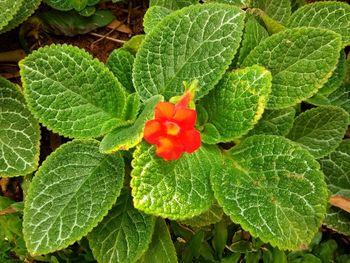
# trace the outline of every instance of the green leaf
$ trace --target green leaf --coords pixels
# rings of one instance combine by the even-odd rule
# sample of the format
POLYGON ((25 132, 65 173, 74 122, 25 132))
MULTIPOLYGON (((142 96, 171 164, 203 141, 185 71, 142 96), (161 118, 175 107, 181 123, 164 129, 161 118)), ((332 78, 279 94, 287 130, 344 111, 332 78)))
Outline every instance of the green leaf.
POLYGON ((5 27, 13 18, 16 14, 20 8, 24 0, 13 1, 11 0, 0 0, 0 12, 2 15, 1 14, 0 25, 0 31, 2 31, 3 27, 5 27))
POLYGON ((188 225, 194 227, 201 227, 217 223, 221 220, 223 215, 223 211, 221 207, 218 204, 214 203, 210 208, 209 210, 197 216, 187 219, 181 221, 182 224, 188 225))
POLYGON ((133 93, 135 91, 133 86, 132 79, 132 72, 134 60, 134 56, 129 52, 125 50, 121 49, 115 49, 110 55, 108 59, 106 64, 107 66, 112 72, 119 81, 125 88, 129 93, 133 93))
POLYGON ((259 121, 249 133, 247 136, 258 134, 263 134, 278 135, 283 136, 287 135, 293 126, 294 118, 296 112, 294 108, 290 107, 285 109, 275 110, 265 110, 262 117, 259 121))
POLYGON ((270 135, 257 135, 248 138, 227 152, 225 163, 215 171, 211 173, 211 181, 215 196, 225 213, 230 216, 233 222, 240 224, 244 230, 248 231, 255 237, 259 237, 262 241, 267 242, 282 249, 289 249, 293 250, 307 245, 319 228, 324 217, 328 196, 326 185, 319 164, 314 160, 313 156, 300 146, 282 137, 270 135))
POLYGON ((164 7, 171 10, 175 10, 198 3, 198 0, 150 0, 150 2, 149 7, 158 6, 164 7))
POLYGON ((240 65, 247 56, 261 41, 269 36, 268 33, 264 27, 260 25, 260 23, 252 16, 250 17, 249 17, 246 23, 240 50, 239 51, 239 55, 238 62, 240 65))
POLYGON ((45 0, 45 2, 53 8, 62 11, 66 11, 74 9, 78 11, 80 11, 86 7, 87 6, 91 6, 96 4, 100 1, 98 0, 45 0))
POLYGON ((288 136, 288 138, 298 143, 312 154, 316 159, 324 156, 336 149, 341 142, 349 124, 349 114, 341 108, 333 106, 322 106, 305 111, 295 119, 294 124, 288 136))
POLYGON ((152 241, 148 249, 144 255, 140 263, 177 263, 177 257, 174 245, 171 239, 171 237, 166 224, 164 220, 160 218, 158 218, 155 225, 155 230, 153 234, 152 241))
POLYGON ((297 27, 305 26, 312 27, 317 27, 332 30, 342 36, 343 46, 350 45, 350 8, 349 4, 335 1, 325 2, 321 2, 306 5, 298 9, 290 18, 288 26, 292 28, 297 27))
POLYGON ((135 207, 147 213, 173 219, 186 219, 200 214, 208 210, 213 202, 213 194, 210 187, 209 178, 212 169, 217 166, 220 159, 220 152, 216 146, 209 146, 203 145, 195 152, 191 154, 184 153, 180 159, 175 161, 166 161, 155 155, 155 147, 145 143, 141 143, 134 153, 133 167, 131 184, 135 207))
MULTIPOLYGON (((12 12, 17 9, 17 12, 13 15, 12 19, 8 22, 8 24, 3 27, 1 27, 1 19, 0 22, 0 33, 3 33, 12 29, 16 27, 26 20, 29 16, 30 17, 39 6, 41 2, 41 0, 24 0, 26 1, 19 0, 21 1, 15 0, 17 1, 4 1, 6 2, 10 2, 12 7, 10 12, 12 12), (18 8, 18 4, 20 4, 19 9, 18 8)), ((0 13, 3 14, 3 13, 0 9, 0 13)), ((2 3, 0 3, 0 6, 2 6, 2 3)))
POLYGON ((147 249, 150 242, 151 243, 155 220, 152 216, 144 214, 133 207, 132 200, 128 189, 124 188, 114 207, 104 219, 88 236, 90 246, 94 256, 99 263, 107 263, 111 262, 118 263, 131 263, 137 261, 147 249))
POLYGON ((283 24, 287 23, 291 14, 291 4, 290 0, 252 0, 252 2, 250 6, 253 7, 258 8, 265 12, 269 17, 283 24))
POLYGON ((0 176, 16 176, 25 175, 35 171, 38 165, 40 149, 40 130, 39 125, 27 108, 22 94, 15 85, 5 79, 0 77, 0 176))
POLYGON ((249 4, 251 0, 204 0, 204 2, 213 3, 211 2, 220 3, 229 4, 238 6, 242 8, 246 8, 249 4))
POLYGON ((324 224, 329 228, 332 229, 337 232, 348 236, 350 235, 350 213, 347 212, 337 207, 332 206, 328 208, 326 216, 323 223, 324 224))
POLYGON ((202 140, 207 143, 227 142, 240 137, 247 133, 261 117, 263 113, 268 96, 271 91, 271 73, 264 68, 259 66, 253 66, 243 69, 239 69, 224 76, 224 77, 210 94, 204 98, 201 105, 205 108, 208 114, 208 118, 209 130, 206 129, 208 125, 204 125, 203 136, 202 140), (213 129, 215 133, 211 134, 213 129))
POLYGON ((316 93, 331 75, 336 66, 340 52, 341 40, 339 35, 329 30, 314 28, 296 28, 286 30, 271 36, 259 44, 248 56, 243 63, 244 66, 259 64, 271 71, 273 79, 272 82, 272 91, 268 102, 267 107, 273 109, 283 108, 292 106, 310 97, 316 93))
POLYGON ((138 93, 134 92, 128 96, 126 101, 126 105, 124 109, 123 118, 126 122, 130 123, 134 123, 134 122, 136 119, 138 114, 141 107, 140 96, 139 97, 138 93))
POLYGON ((132 37, 120 48, 123 50, 125 50, 129 52, 135 56, 142 43, 145 37, 145 35, 136 35, 132 37))
POLYGON ((153 95, 160 94, 164 96, 166 100, 183 93, 183 81, 190 83, 197 78, 200 88, 195 97, 198 99, 206 94, 215 86, 226 70, 231 62, 237 50, 241 37, 243 27, 244 13, 238 7, 221 4, 207 4, 205 5, 196 5, 174 12, 163 19, 147 34, 139 51, 136 56, 133 73, 133 77, 135 88, 143 100, 152 97, 153 95))
POLYGON ((67 137, 83 138, 90 137, 97 137, 107 133, 120 124, 123 111, 125 104, 125 93, 121 85, 104 65, 92 57, 86 52, 81 49, 72 46, 64 45, 51 45, 40 49, 32 53, 20 62, 21 73, 21 77, 24 88, 25 97, 31 111, 47 128, 67 137))
POLYGON ((144 109, 134 124, 128 127, 120 127, 113 130, 105 136, 101 142, 100 147, 100 151, 103 153, 111 153, 115 152, 119 150, 127 150, 134 147, 142 141, 144 127, 146 122, 154 117, 154 110, 157 103, 162 100, 162 96, 158 95, 146 101, 144 109))
POLYGON ((28 250, 33 254, 46 254, 64 248, 80 239, 94 228, 108 212, 116 200, 123 185, 124 169, 123 159, 118 155, 106 155, 99 153, 97 141, 92 140, 82 141, 77 140, 64 144, 46 159, 34 177, 25 200, 24 219, 24 235, 28 250))
POLYGON ((165 16, 169 15, 169 14, 173 11, 169 9, 161 6, 157 6, 157 5, 149 8, 145 14, 143 21, 144 31, 146 34, 152 30, 165 16))

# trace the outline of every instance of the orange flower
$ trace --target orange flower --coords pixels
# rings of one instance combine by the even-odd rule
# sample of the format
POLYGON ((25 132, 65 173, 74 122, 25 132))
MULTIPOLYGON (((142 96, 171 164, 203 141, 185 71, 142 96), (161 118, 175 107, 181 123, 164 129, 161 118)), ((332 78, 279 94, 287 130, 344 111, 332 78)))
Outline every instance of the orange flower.
POLYGON ((147 122, 144 129, 144 139, 151 144, 156 144, 156 155, 168 160, 174 160, 179 159, 184 152, 192 153, 200 147, 201 145, 200 133, 194 127, 197 115, 195 110, 189 109, 188 105, 192 98, 192 94, 188 90, 176 105, 169 102, 159 102, 155 108, 155 118, 147 122))

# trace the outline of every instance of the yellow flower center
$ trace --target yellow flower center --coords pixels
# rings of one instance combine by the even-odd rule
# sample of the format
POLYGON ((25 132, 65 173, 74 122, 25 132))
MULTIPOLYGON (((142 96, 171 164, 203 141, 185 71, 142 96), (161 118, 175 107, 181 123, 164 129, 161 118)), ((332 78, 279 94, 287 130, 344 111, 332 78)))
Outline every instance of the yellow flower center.
POLYGON ((175 136, 180 132, 180 128, 179 125, 173 122, 166 122, 166 131, 168 135, 172 135, 175 136))

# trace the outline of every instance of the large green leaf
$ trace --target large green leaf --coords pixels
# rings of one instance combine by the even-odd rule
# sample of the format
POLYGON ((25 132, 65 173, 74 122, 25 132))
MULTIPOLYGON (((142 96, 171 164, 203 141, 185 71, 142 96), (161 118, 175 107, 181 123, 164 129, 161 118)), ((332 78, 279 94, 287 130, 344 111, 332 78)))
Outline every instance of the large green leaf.
POLYGON ((193 227, 201 227, 217 223, 222 220, 223 215, 223 211, 221 207, 216 203, 214 203, 210 208, 209 210, 197 216, 187 219, 181 221, 182 224, 189 225, 193 227))
POLYGON ((203 141, 207 143, 215 144, 219 142, 227 142, 240 137, 248 132, 261 117, 263 113, 268 96, 271 91, 271 73, 264 68, 259 66, 254 66, 243 69, 239 69, 226 75, 209 95, 204 98, 201 104, 206 110, 208 114, 208 122, 204 125, 203 136, 203 141))
POLYGON ((291 4, 290 0, 252 0, 251 7, 259 8, 260 9, 265 12, 268 16, 277 21, 283 24, 287 23, 291 14, 291 4))
POLYGON ((147 249, 149 244, 151 241, 155 222, 154 218, 139 211, 133 207, 132 200, 128 189, 124 188, 114 207, 104 219, 88 236, 89 243, 94 256, 100 263, 132 263, 137 261, 147 249))
POLYGON ((154 110, 157 103, 163 99, 161 95, 156 95, 145 102, 145 106, 142 112, 134 124, 128 127, 120 127, 113 130, 105 136, 101 142, 100 147, 100 151, 104 153, 111 153, 120 150, 127 150, 134 147, 142 141, 144 127, 146 122, 154 117, 154 110))
POLYGON ((278 110, 265 110, 262 117, 259 121, 249 133, 248 136, 258 134, 264 134, 277 135, 284 136, 288 134, 291 129, 293 125, 295 114, 296 112, 294 108, 291 107, 278 110))
POLYGON ((59 148, 46 159, 34 177, 25 200, 24 219, 24 235, 28 250, 33 254, 44 254, 64 248, 80 239, 94 228, 108 212, 116 200, 123 185, 124 169, 123 159, 118 155, 106 155, 99 153, 98 142, 93 140, 82 141, 76 140, 63 145, 59 148))
POLYGON ((268 102, 267 107, 272 108, 283 108, 294 105, 315 94, 327 80, 331 75, 337 64, 341 45, 341 40, 339 35, 331 31, 317 28, 296 28, 283 31, 272 36, 266 39, 252 51, 244 61, 243 65, 247 66, 256 64, 260 64, 270 70, 273 78, 272 83, 272 91, 268 102))
POLYGON ((338 33, 342 36, 343 45, 345 46, 350 44, 350 5, 346 3, 337 2, 333 1, 329 2, 321 2, 323 1, 315 3, 306 5, 298 9, 290 18, 288 26, 291 27, 299 27, 303 26, 314 27, 318 27, 327 29, 332 30, 338 33))
POLYGON ((211 179, 215 196, 227 215, 236 223, 241 224, 242 228, 262 240, 282 249, 297 249, 308 244, 320 226, 325 214, 328 196, 327 189, 319 164, 314 160, 313 156, 300 146, 282 137, 270 135, 257 135, 248 138, 227 152, 224 164, 212 173, 211 179))
POLYGON ((16 14, 20 8, 24 0, 13 1, 11 0, 0 0, 0 12, 1 16, 0 21, 0 31, 2 31, 2 28, 6 26, 13 18, 16 14))
POLYGON ((209 209, 213 202, 213 194, 210 187, 209 178, 210 174, 214 167, 219 165, 220 157, 220 152, 216 146, 209 146, 203 145, 195 152, 191 154, 184 153, 180 159, 175 161, 166 161, 155 155, 155 147, 143 142, 138 147, 134 153, 133 167, 131 184, 132 188, 132 194, 134 198, 134 204, 136 208, 148 213, 174 219, 180 219, 189 218, 204 212, 209 209))
POLYGON ((314 108, 304 112, 295 119, 294 124, 288 136, 292 140, 297 142, 311 153, 316 159, 324 156, 335 150, 340 143, 349 125, 349 114, 344 110, 338 107, 332 106, 322 106, 320 107, 314 108))
POLYGON ((209 3, 215 2, 216 3, 221 3, 234 5, 239 6, 243 8, 247 7, 250 3, 251 0, 204 0, 204 2, 209 3))
POLYGON ((146 36, 136 56, 133 73, 133 77, 135 88, 143 100, 145 100, 157 94, 161 94, 167 100, 174 96, 179 95, 183 93, 183 81, 190 83, 195 79, 199 80, 200 88, 195 97, 199 98, 208 93, 220 79, 231 62, 236 52, 240 42, 243 28, 244 13, 238 7, 221 4, 208 4, 206 5, 196 5, 174 12, 163 19, 146 36))
MULTIPOLYGON (((17 6, 20 2, 20 6, 18 10, 13 17, 8 23, 7 25, 2 28, 1 27, 1 21, 0 24, 0 33, 2 33, 10 30, 16 27, 26 20, 29 16, 31 16, 38 7, 41 2, 41 0, 23 0, 25 1, 19 0, 21 1, 15 0, 17 1, 4 1, 7 2, 11 2, 11 7, 12 5, 11 11, 13 11, 12 9, 17 10, 17 6)), ((3 14, 3 11, 2 13, 0 9, 0 13, 3 14)), ((0 6, 2 5, 0 2, 0 6)))
POLYGON ((164 220, 159 217, 156 222, 155 229, 149 248, 143 256, 139 263, 177 263, 177 257, 174 245, 171 239, 171 237, 166 224, 164 220))
POLYGON ((5 79, 0 77, 0 176, 14 176, 25 175, 37 169, 39 158, 40 132, 39 125, 27 108, 22 94, 15 85, 5 79))
POLYGON ((83 10, 86 6, 91 6, 96 4, 100 1, 98 0, 45 0, 46 3, 55 9, 63 11, 67 11, 73 9, 79 11, 83 10))
POLYGON ((327 213, 325 219, 323 223, 324 224, 329 228, 334 230, 339 233, 349 236, 350 234, 350 213, 347 212, 337 207, 332 206, 328 208, 327 213))
POLYGON ((94 59, 86 52, 81 49, 72 46, 62 45, 52 45, 40 49, 32 53, 20 62, 21 76, 27 103, 30 109, 37 118, 48 128, 65 136, 78 138, 95 137, 101 136, 120 124, 125 104, 125 92, 120 84, 109 70, 101 63, 94 59))
POLYGON ((173 10, 181 9, 181 8, 195 4, 199 2, 198 0, 150 0, 150 2, 149 7, 158 6, 164 7, 168 9, 173 10))
POLYGON ((147 33, 151 31, 165 16, 169 15, 169 14, 173 11, 169 9, 161 6, 153 6, 148 9, 144 16, 143 23, 144 28, 144 32, 147 33))
POLYGON ((108 59, 106 64, 108 68, 112 71, 115 76, 119 81, 126 89, 127 91, 131 93, 135 91, 133 86, 132 79, 132 72, 134 60, 134 56, 129 52, 125 50, 121 49, 115 49, 110 55, 108 59))

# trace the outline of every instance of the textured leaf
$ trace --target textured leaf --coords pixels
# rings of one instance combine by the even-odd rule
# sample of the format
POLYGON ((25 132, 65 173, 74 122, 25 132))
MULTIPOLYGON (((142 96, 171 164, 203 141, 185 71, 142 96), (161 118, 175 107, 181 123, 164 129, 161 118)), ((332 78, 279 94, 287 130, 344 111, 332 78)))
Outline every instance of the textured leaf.
POLYGON ((127 51, 134 55, 138 52, 138 50, 140 47, 144 39, 145 35, 136 35, 132 37, 120 48, 127 51))
POLYGON ((288 21, 291 14, 291 4, 290 0, 252 0, 251 6, 263 10, 268 16, 277 21, 283 23, 281 24, 286 24, 288 21))
POLYGON ((136 208, 148 213, 174 219, 183 219, 192 217, 208 210, 213 202, 213 194, 210 187, 209 178, 212 169, 217 166, 220 159, 220 153, 217 147, 213 146, 202 146, 195 152, 191 154, 185 153, 179 160, 173 161, 166 161, 156 156, 154 146, 150 146, 146 143, 141 143, 134 153, 133 167, 131 184, 132 188, 132 194, 134 198, 134 204, 136 208))
POLYGON ((64 248, 80 239, 93 229, 103 218, 116 200, 123 185, 124 169, 123 159, 118 155, 105 155, 98 152, 98 142, 93 140, 83 141, 78 140, 64 144, 46 159, 34 177, 25 200, 24 219, 24 236, 28 250, 33 254, 44 254, 64 248))
POLYGON ((16 176, 29 174, 30 173, 37 169, 39 159, 40 131, 39 125, 27 108, 22 94, 14 84, 0 77, 0 176, 16 176))
POLYGON ((223 215, 223 211, 221 207, 218 204, 214 203, 209 210, 197 216, 187 219, 181 221, 183 224, 192 226, 193 227, 201 227, 217 223, 222 220, 223 215))
POLYGON ((99 263, 107 263, 111 262, 118 263, 129 263, 136 262, 146 250, 151 241, 155 222, 154 218, 139 211, 133 207, 132 199, 128 190, 123 189, 122 193, 118 199, 116 204, 113 208, 100 224, 88 235, 89 243, 94 256, 99 263))
POLYGON ((134 147, 142 141, 144 127, 146 122, 154 117, 154 109, 157 103, 162 100, 162 96, 158 95, 146 101, 144 109, 134 124, 128 127, 123 127, 117 128, 113 130, 105 136, 101 142, 100 147, 100 151, 104 153, 110 153, 115 152, 119 150, 127 150, 134 147))
POLYGON ((100 1, 98 0, 45 0, 46 3, 55 9, 63 11, 66 11, 74 9, 78 11, 84 10, 83 9, 87 6, 91 6, 96 4, 100 1))
POLYGON ((327 30, 314 28, 297 28, 283 31, 271 36, 265 40, 252 51, 244 61, 243 66, 259 64, 271 71, 273 79, 272 84, 272 92, 270 95, 267 107, 272 108, 283 108, 294 105, 314 95, 329 78, 337 63, 339 55, 341 42, 338 34, 327 30))
POLYGON ((141 107, 140 97, 139 97, 138 93, 134 92, 127 97, 126 104, 125 109, 124 107, 123 119, 127 122, 131 124, 135 122, 136 119, 138 114, 141 107))
POLYGON ((319 165, 309 153, 298 145, 282 137, 270 135, 257 135, 248 138, 227 152, 225 163, 222 167, 218 167, 217 171, 212 173, 212 185, 215 196, 227 215, 236 223, 241 224, 242 228, 263 241, 283 249, 296 249, 308 244, 318 229, 324 217, 328 196, 326 185, 319 165))
MULTIPOLYGON (((41 0, 23 0, 25 1, 19 0, 21 1, 15 0, 17 1, 4 1, 7 2, 11 2, 11 5, 13 9, 17 10, 17 11, 13 17, 9 22, 7 25, 2 28, 1 27, 1 21, 0 24, 0 33, 2 33, 10 30, 16 27, 26 20, 29 16, 31 16, 34 12, 39 6, 41 2, 41 0), (18 11, 17 9, 17 5, 20 4, 18 11)), ((3 14, 3 13, 0 9, 0 13, 3 14)), ((0 6, 2 5, 0 2, 0 6)))
POLYGON ((287 28, 284 26, 278 21, 272 18, 267 14, 263 11, 259 9, 252 9, 251 12, 257 16, 259 16, 264 23, 267 30, 270 35, 283 31, 287 28))
POLYGON ((204 127, 202 140, 207 143, 227 142, 246 134, 262 116, 268 95, 271 91, 271 75, 269 71, 259 66, 254 66, 243 69, 239 69, 226 75, 210 94, 203 99, 202 104, 208 114, 209 130, 205 129, 208 127, 207 123, 204 127), (215 130, 214 134, 211 129, 215 130))
POLYGON ((164 95, 166 101, 172 97, 183 93, 183 81, 190 83, 197 78, 199 82, 200 89, 195 98, 199 98, 208 93, 220 79, 231 62, 237 50, 241 37, 243 27, 244 13, 238 7, 221 4, 207 4, 205 5, 196 5, 174 12, 163 19, 152 31, 147 34, 139 51, 136 56, 133 73, 134 86, 141 97, 143 101, 157 94, 164 95))
POLYGON ((133 86, 132 79, 132 72, 134 60, 134 56, 129 52, 125 50, 121 49, 115 49, 110 55, 108 59, 106 64, 107 66, 112 72, 119 81, 126 89, 129 93, 131 93, 135 91, 133 86))
POLYGON ((150 2, 149 7, 158 6, 164 7, 171 10, 175 10, 198 3, 198 0, 150 0, 150 2))
POLYGON ((249 4, 251 0, 206 0, 204 2, 212 3, 210 2, 220 3, 229 4, 239 6, 243 8, 247 7, 249 4))
POLYGON ((161 6, 157 6, 157 5, 149 8, 145 14, 143 21, 144 31, 146 33, 150 32, 165 16, 169 15, 169 14, 173 11, 169 9, 161 6))
POLYGON ((239 49, 239 54, 238 63, 241 64, 246 57, 261 41, 269 36, 268 33, 264 27, 260 25, 258 21, 252 16, 253 17, 249 17, 246 23, 240 50, 239 49))
POLYGON ((2 28, 6 26, 13 18, 16 14, 20 8, 24 0, 13 1, 11 0, 0 0, 0 14, 3 14, 1 15, 0 24, 0 33, 2 30, 2 28))
POLYGON ((288 26, 291 27, 299 27, 303 26, 324 28, 334 31, 342 36, 343 45, 345 46, 350 44, 350 5, 346 3, 337 2, 333 1, 329 2, 321 2, 323 1, 315 3, 306 5, 298 9, 290 18, 288 26))
POLYGON ((293 126, 294 118, 296 112, 294 108, 290 107, 285 109, 275 110, 268 110, 264 111, 262 117, 259 121, 249 133, 248 136, 259 134, 263 134, 278 135, 283 136, 287 135, 293 126))
POLYGON ((325 224, 328 228, 332 229, 341 234, 349 236, 350 234, 350 213, 348 213, 336 207, 331 206, 333 207, 329 207, 324 221, 323 224, 325 224))
POLYGON ((294 124, 288 136, 292 140, 297 142, 311 153, 316 159, 324 156, 336 149, 341 142, 349 124, 349 114, 341 108, 333 106, 322 106, 320 107, 314 108, 304 112, 295 119, 294 124))
POLYGON ((40 49, 32 53, 20 62, 21 76, 27 103, 30 109, 34 114, 46 127, 63 135, 69 137, 83 138, 88 137, 98 137, 108 132, 120 124, 125 102, 125 93, 122 87, 109 70, 101 63, 94 59, 86 52, 76 47, 64 45, 52 45, 40 49))
POLYGON ((152 241, 148 249, 144 255, 140 263, 157 263, 155 262, 164 263, 177 263, 177 257, 174 245, 171 239, 171 237, 166 224, 164 220, 160 218, 158 218, 155 226, 155 230, 153 234, 152 241))

